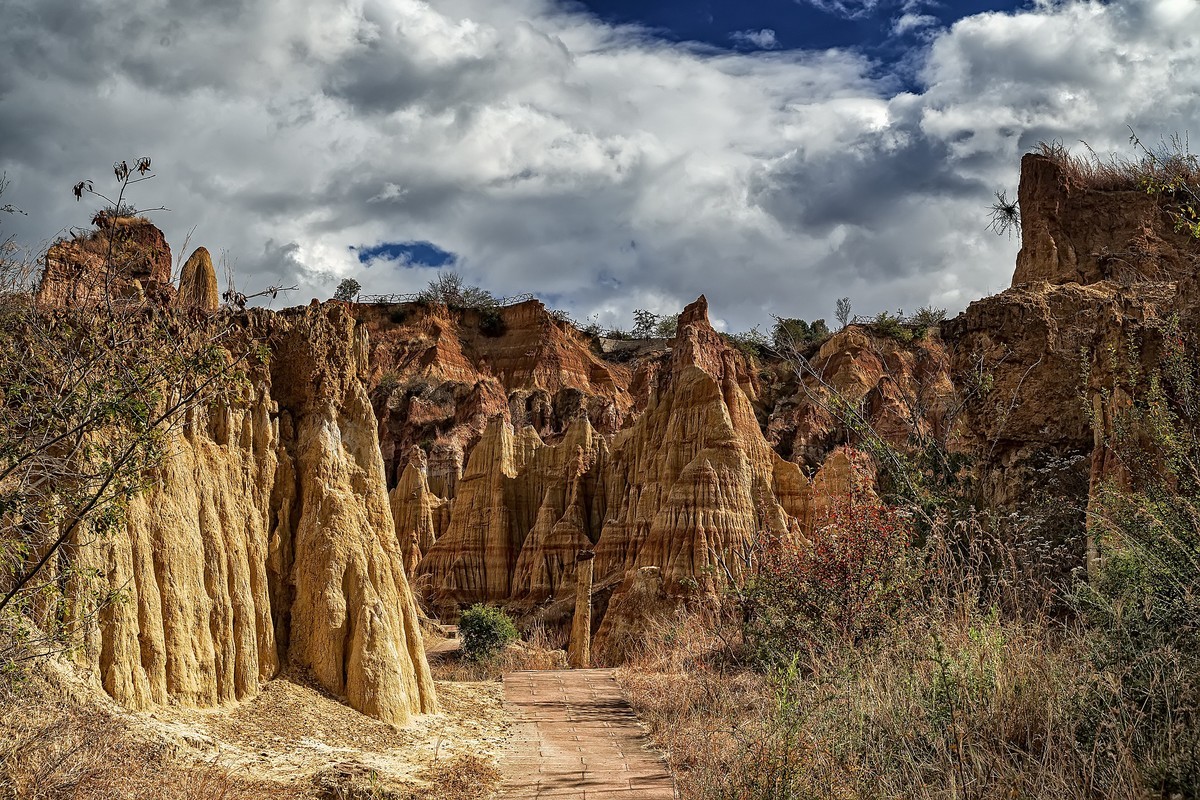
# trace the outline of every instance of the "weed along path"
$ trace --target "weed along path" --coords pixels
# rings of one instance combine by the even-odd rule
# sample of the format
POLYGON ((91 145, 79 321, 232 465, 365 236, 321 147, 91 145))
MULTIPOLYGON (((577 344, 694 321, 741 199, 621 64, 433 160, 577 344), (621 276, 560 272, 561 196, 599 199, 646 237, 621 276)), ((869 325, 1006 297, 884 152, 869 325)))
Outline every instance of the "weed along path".
POLYGON ((504 677, 504 703, 514 720, 510 753, 501 766, 505 778, 498 795, 505 800, 674 800, 674 783, 663 761, 652 750, 610 669, 565 670, 512 672, 504 677))

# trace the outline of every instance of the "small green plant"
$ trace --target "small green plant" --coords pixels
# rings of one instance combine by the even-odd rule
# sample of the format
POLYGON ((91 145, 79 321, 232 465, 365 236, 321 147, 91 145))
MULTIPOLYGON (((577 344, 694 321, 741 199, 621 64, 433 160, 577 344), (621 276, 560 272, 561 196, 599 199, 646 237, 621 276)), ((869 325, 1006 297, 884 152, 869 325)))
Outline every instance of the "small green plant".
POLYGON ((476 660, 485 660, 496 655, 519 636, 512 619, 502 609, 482 604, 475 604, 463 612, 458 625, 462 651, 467 657, 476 660))
POLYGON ((397 374, 389 371, 384 373, 381 377, 378 385, 381 392, 386 395, 391 395, 400 385, 400 380, 397 374))
POLYGON ((264 366, 269 364, 271 355, 271 351, 266 342, 259 341, 252 344, 253 355, 257 363, 264 366))

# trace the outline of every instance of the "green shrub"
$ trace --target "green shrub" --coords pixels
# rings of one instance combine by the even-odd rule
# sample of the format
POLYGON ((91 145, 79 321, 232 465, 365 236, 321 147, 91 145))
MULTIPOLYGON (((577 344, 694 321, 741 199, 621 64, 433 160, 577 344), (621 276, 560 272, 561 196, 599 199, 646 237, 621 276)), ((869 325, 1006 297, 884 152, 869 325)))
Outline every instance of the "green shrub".
POLYGON ((1200 497, 1165 497, 1156 493, 1122 494, 1105 491, 1094 513, 1104 516, 1108 528, 1099 544, 1100 562, 1091 580, 1079 589, 1074 600, 1088 628, 1093 666, 1111 680, 1090 704, 1106 711, 1095 715, 1086 737, 1098 750, 1127 751, 1140 766, 1146 785, 1165 796, 1200 797, 1200 562, 1196 559, 1200 549, 1200 497))
POLYGON ((751 330, 737 333, 721 333, 722 338, 729 344, 738 350, 745 356, 750 359, 763 357, 770 345, 768 338, 762 333, 758 326, 754 326, 751 330))
POLYGON ((335 291, 334 299, 345 302, 353 302, 359 294, 361 290, 361 286, 359 282, 351 278, 346 278, 340 282, 335 291))
POLYGON ((1200 421, 1197 404, 1200 374, 1194 343, 1181 331, 1177 318, 1160 322, 1161 362, 1147 375, 1136 365, 1125 371, 1125 388, 1133 402, 1113 419, 1111 436, 1105 444, 1119 461, 1126 479, 1099 489, 1088 511, 1096 558, 1089 581, 1077 589, 1074 600, 1087 628, 1093 666, 1107 677, 1102 695, 1092 701, 1086 738, 1098 750, 1124 753, 1137 764, 1148 787, 1163 796, 1200 797, 1200 444, 1200 421))
POLYGON ((829 337, 830 332, 824 319, 818 319, 810 323, 798 318, 788 318, 776 317, 776 322, 772 330, 772 346, 778 353, 785 353, 795 349, 804 349, 813 344, 819 344, 829 337))
POLYGON ((485 336, 494 338, 502 336, 507 330, 507 326, 499 308, 484 308, 480 313, 479 330, 485 336))
POLYGON ((672 338, 676 336, 678 326, 679 314, 664 315, 659 319, 654 328, 654 335, 659 338, 672 338))
POLYGON ((894 315, 882 310, 872 321, 872 328, 878 334, 892 338, 902 343, 911 342, 914 337, 911 329, 905 325, 900 315, 894 315))
POLYGON ((916 598, 918 574, 911 522, 906 514, 863 493, 855 492, 834 496, 815 522, 812 541, 786 536, 763 542, 756 558, 756 572, 746 586, 743 596, 744 638, 755 664, 769 669, 787 665, 798 653, 809 655, 846 646, 856 647, 888 630, 916 598))
POLYGON ((946 319, 947 313, 945 309, 929 306, 925 306, 918 310, 914 316, 913 321, 917 326, 927 328, 938 325, 946 319))
POLYGON ((463 653, 468 657, 477 660, 487 659, 497 654, 508 644, 517 638, 518 632, 510 617, 501 609, 477 603, 462 613, 459 624, 459 636, 463 653))

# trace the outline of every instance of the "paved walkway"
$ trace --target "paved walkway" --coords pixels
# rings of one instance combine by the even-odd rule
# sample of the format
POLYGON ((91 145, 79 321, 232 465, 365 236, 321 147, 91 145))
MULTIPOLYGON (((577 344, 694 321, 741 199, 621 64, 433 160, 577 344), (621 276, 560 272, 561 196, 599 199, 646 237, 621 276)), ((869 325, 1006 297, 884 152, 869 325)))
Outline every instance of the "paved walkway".
POLYGON ((651 750, 634 713, 625 700, 611 670, 517 671, 504 677, 505 704, 515 716, 514 754, 501 764, 506 777, 498 797, 511 800, 675 800, 674 783, 663 761, 651 750))

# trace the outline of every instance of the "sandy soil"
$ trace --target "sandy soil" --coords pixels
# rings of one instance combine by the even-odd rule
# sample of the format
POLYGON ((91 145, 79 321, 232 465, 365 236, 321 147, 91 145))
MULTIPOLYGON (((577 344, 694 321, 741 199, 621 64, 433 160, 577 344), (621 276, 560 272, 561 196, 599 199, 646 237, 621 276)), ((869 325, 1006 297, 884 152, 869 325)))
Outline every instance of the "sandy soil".
POLYGON ((504 747, 512 725, 503 708, 503 685, 494 681, 469 683, 438 681, 436 685, 442 713, 417 717, 409 727, 396 728, 362 715, 317 688, 302 676, 294 675, 272 680, 255 699, 233 707, 213 709, 161 708, 135 716, 159 735, 179 743, 180 748, 209 763, 214 761, 237 777, 292 786, 298 790, 365 781, 382 789, 393 790, 422 785, 421 774, 436 764, 467 753, 495 763, 504 747))

